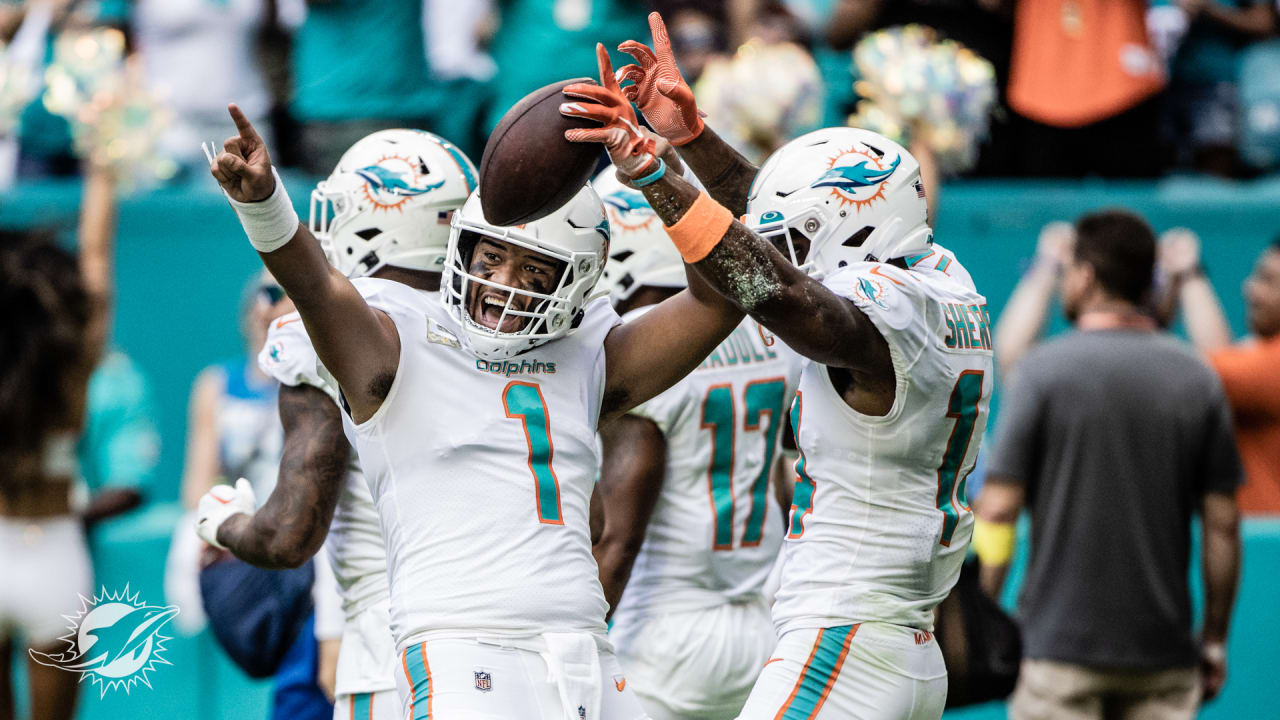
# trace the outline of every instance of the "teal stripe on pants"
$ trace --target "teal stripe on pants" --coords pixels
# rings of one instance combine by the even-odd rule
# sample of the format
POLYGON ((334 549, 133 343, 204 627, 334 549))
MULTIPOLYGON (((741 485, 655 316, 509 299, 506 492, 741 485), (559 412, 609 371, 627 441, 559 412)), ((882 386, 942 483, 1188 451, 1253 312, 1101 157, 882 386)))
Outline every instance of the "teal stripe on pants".
POLYGON ((351 695, 351 716, 352 720, 372 720, 372 694, 368 693, 361 693, 351 695))
POLYGON ((814 716, 825 700, 823 695, 827 686, 839 672, 846 652, 846 643, 856 631, 857 625, 825 628, 819 632, 815 649, 789 701, 777 714, 778 720, 807 720, 814 716))
POLYGON ((431 682, 429 668, 425 655, 424 644, 420 643, 406 649, 404 661, 410 683, 412 720, 430 720, 430 686, 431 682))

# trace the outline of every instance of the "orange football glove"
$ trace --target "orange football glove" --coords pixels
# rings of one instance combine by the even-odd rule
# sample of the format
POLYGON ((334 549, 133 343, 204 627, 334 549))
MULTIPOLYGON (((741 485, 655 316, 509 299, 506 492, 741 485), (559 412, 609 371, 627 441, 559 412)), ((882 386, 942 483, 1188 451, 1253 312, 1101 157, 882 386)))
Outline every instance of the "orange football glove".
POLYGON ((559 109, 563 115, 588 119, 601 123, 602 128, 579 128, 565 131, 565 138, 571 142, 585 142, 602 143, 619 171, 631 178, 637 178, 658 168, 655 141, 641 130, 631 103, 623 94, 615 77, 607 50, 599 42, 596 47, 601 84, 577 83, 566 86, 562 91, 567 97, 590 102, 573 101, 562 104, 559 109))
POLYGON ((627 97, 638 105, 649 124, 661 135, 674 145, 681 146, 697 138, 704 129, 703 114, 697 108, 693 93, 678 69, 664 22, 658 12, 652 12, 649 17, 654 49, 635 41, 629 40, 621 44, 617 49, 633 56, 638 64, 630 64, 618 69, 617 78, 620 82, 630 80, 636 83, 623 90, 627 97))

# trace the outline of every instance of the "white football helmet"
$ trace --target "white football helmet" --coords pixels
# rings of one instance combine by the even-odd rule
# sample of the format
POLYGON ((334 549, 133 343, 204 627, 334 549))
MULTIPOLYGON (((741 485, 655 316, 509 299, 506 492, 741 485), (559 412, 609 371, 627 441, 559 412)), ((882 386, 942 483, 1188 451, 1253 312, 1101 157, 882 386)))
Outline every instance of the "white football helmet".
POLYGON ((617 180, 614 166, 608 166, 591 184, 603 202, 611 232, 609 255, 599 285, 600 290, 608 292, 612 303, 616 306, 631 296, 639 287, 682 288, 687 286, 683 259, 665 232, 663 224, 640 191, 627 187, 617 180))
POLYGON ((477 185, 475 167, 461 151, 437 135, 408 128, 377 131, 354 144, 342 157, 330 177, 319 183, 311 195, 310 229, 323 246, 332 264, 349 278, 369 275, 386 265, 435 272, 442 271, 452 215, 477 185))
POLYGON ((443 304, 464 330, 464 342, 475 355, 488 360, 503 360, 570 333, 579 321, 582 310, 600 276, 608 253, 610 233, 601 200, 589 186, 584 186, 567 204, 541 219, 520 225, 507 227, 492 225, 484 219, 478 190, 473 192, 453 219, 441 284, 443 304), (565 265, 554 291, 545 294, 498 283, 470 273, 472 251, 481 236, 524 248, 565 265), (496 325, 500 328, 508 317, 526 318, 522 328, 508 333, 485 326, 472 318, 468 306, 472 292, 486 286, 506 291, 506 301, 496 325), (532 304, 525 310, 512 308, 515 297, 531 298, 532 304))
POLYGON ((814 131, 785 144, 764 163, 749 192, 746 224, 765 238, 785 237, 792 261, 811 274, 822 276, 853 262, 869 260, 886 261, 928 251, 933 239, 918 162, 900 145, 876 133, 863 129, 840 127, 814 131), (792 231, 806 237, 811 245, 802 265, 797 260, 792 231))

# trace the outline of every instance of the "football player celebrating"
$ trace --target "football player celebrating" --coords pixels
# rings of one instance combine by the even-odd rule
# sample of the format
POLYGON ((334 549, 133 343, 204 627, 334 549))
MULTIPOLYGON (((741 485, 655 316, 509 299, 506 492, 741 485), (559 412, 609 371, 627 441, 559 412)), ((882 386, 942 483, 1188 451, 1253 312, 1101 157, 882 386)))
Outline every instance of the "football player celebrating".
MULTIPOLYGON (((265 567, 295 567, 311 557, 328 535, 328 555, 342 595, 345 618, 338 660, 334 720, 402 720, 395 682, 399 665, 391 630, 386 555, 378 514, 357 457, 345 437, 337 387, 319 360, 297 312, 273 322, 258 360, 263 371, 280 382, 279 405, 285 436, 278 483, 261 509, 254 513, 255 501, 248 483, 213 487, 200 502, 196 529, 207 542, 230 550, 241 559, 265 567)), ((379 130, 356 143, 344 154, 333 173, 312 192, 310 229, 327 251, 331 264, 344 276, 382 278, 421 291, 437 291, 449 235, 449 219, 476 186, 474 166, 463 153, 439 137, 416 129, 379 130)))
MULTIPOLYGON (((707 187, 731 208, 745 208, 753 232, 743 233, 707 225, 687 234, 678 222, 668 233, 688 264, 701 276, 808 361, 790 413, 800 453, 781 582, 773 613, 780 640, 742 712, 742 718, 939 718, 946 698, 946 669, 932 633, 932 611, 955 583, 971 534, 972 520, 963 489, 984 432, 992 386, 992 357, 985 301, 954 257, 933 244, 918 164, 904 148, 874 133, 850 128, 825 129, 798 138, 775 152, 758 172, 705 128, 687 85, 679 75, 660 16, 650 15, 656 52, 634 41, 620 47, 639 61, 618 73, 654 129, 673 143, 707 187)), ((663 222, 671 223, 711 202, 671 174, 642 188, 663 222)), ((597 104, 567 103, 562 113, 601 120, 621 111, 611 98, 597 91, 597 104)), ((622 144, 625 132, 569 131, 568 138, 622 144)))
MULTIPOLYGON (((599 198, 586 186, 561 208, 524 226, 502 227, 485 222, 476 192, 454 217, 439 298, 375 277, 351 281, 330 266, 307 228, 299 224, 259 135, 235 105, 229 108, 240 134, 229 139, 211 167, 261 257, 293 299, 320 359, 337 381, 387 544, 392 616, 403 672, 398 677, 408 717, 633 718, 644 716, 604 638, 606 606, 591 551, 587 505, 600 463, 595 438, 598 421, 615 417, 658 394, 695 368, 741 321, 743 313, 699 280, 630 323, 620 324, 606 298, 587 300, 604 264, 609 230, 599 198)), ((640 182, 649 182, 663 162, 654 155, 654 140, 642 137, 614 154, 615 165, 640 182)), ((609 128, 636 127, 635 115, 612 85, 625 110, 609 128)), ((698 227, 732 223, 726 214, 692 216, 698 227)))
MULTIPOLYGON (((694 372, 663 393, 602 428, 604 455, 601 481, 606 521, 596 554, 607 599, 614 609, 609 636, 632 686, 653 720, 736 718, 777 640, 762 591, 783 540, 784 524, 770 481, 786 407, 794 396, 800 369, 799 359, 751 319, 746 319, 694 372)), ((614 237, 602 282, 626 322, 685 287, 684 264, 640 191, 621 186, 610 169, 593 183, 605 203, 614 237)))

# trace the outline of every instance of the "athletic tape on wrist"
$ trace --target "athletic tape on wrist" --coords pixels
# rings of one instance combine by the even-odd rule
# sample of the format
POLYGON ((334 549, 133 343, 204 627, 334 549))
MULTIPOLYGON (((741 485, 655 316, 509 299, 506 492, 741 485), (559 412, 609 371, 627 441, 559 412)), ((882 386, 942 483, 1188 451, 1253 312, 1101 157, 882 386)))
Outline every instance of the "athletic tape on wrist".
POLYGON ((730 211, 715 201, 707 193, 702 192, 677 223, 666 227, 666 231, 686 262, 691 264, 701 261, 718 245, 734 220, 730 211))
POLYGON ((631 183, 637 188, 646 186, 656 182, 664 177, 667 170, 667 166, 660 156, 657 160, 658 165, 657 169, 648 175, 638 178, 632 178, 631 183))
POLYGON ((300 221, 281 179, 273 166, 272 171, 275 182, 275 187, 271 195, 264 200, 256 202, 240 202, 228 196, 228 200, 236 213, 252 246, 258 251, 264 253, 273 252, 289 242, 296 233, 300 221))

